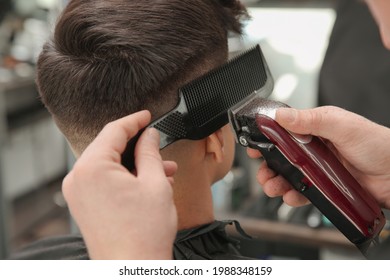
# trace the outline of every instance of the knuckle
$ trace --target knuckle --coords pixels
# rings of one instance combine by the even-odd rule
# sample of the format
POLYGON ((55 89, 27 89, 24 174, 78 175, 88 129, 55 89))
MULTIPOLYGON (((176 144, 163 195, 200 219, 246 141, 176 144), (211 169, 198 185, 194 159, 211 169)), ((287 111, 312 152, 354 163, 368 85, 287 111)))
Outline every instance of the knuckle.
POLYGON ((329 126, 329 122, 334 119, 333 116, 337 116, 341 112, 343 111, 339 108, 334 106, 325 106, 318 108, 315 110, 313 110, 312 118, 311 122, 312 130, 315 134, 320 134, 320 132, 324 130, 328 130, 329 126))
POLYGON ((94 169, 94 164, 91 164, 85 161, 80 161, 75 164, 75 165, 72 171, 71 170, 72 174, 73 180, 76 184, 81 181, 87 181, 95 177, 100 172, 96 172, 95 167, 94 169))
POLYGON ((311 111, 310 114, 309 123, 309 127, 306 128, 311 132, 316 131, 318 131, 319 127, 320 129, 323 121, 323 114, 320 113, 316 111, 311 111))
POLYGON ((118 125, 114 122, 110 122, 106 124, 105 125, 102 130, 103 131, 110 131, 114 129, 116 129, 114 128, 118 125))

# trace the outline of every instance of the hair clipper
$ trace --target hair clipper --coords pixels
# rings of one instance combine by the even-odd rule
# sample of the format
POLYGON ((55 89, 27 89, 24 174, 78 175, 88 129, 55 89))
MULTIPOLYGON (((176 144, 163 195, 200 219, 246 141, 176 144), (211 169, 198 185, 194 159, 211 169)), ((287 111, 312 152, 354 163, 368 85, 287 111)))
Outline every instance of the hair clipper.
MULTIPOLYGON (((275 120, 276 110, 281 107, 289 107, 283 103, 262 98, 256 92, 229 110, 229 119, 235 134, 237 142, 244 146, 259 150, 267 163, 268 167, 284 177, 295 189, 309 199, 313 205, 319 209, 349 240, 357 246, 365 256, 369 246, 377 243, 378 236, 385 223, 385 217, 378 204, 372 196, 363 189, 360 185, 341 163, 321 138, 309 135, 298 135, 283 129, 275 120)), ((272 87, 272 81, 270 81, 268 87, 272 87)))

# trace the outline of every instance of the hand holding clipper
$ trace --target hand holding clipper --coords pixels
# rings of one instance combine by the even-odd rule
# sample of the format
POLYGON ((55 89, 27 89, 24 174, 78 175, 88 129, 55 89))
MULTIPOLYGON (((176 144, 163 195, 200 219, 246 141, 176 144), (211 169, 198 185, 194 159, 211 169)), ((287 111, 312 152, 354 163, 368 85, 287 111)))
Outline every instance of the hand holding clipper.
POLYGON ((282 176, 297 190, 305 196, 352 242, 364 253, 375 240, 384 226, 385 220, 383 213, 376 201, 369 193, 365 191, 345 168, 322 140, 318 137, 307 135, 296 135, 282 128, 275 120, 275 114, 278 107, 289 107, 282 103, 257 97, 255 92, 252 97, 248 98, 229 111, 229 118, 238 141, 241 145, 260 150, 269 167, 282 176))

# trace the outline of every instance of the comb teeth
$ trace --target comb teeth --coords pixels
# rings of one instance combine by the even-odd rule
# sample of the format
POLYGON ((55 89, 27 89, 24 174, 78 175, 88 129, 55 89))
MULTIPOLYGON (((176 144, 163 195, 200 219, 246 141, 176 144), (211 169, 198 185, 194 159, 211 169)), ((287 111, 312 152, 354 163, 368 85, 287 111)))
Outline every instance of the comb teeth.
POLYGON ((182 113, 176 111, 176 112, 173 113, 169 115, 161 121, 157 123, 157 124, 153 126, 160 131, 171 137, 180 139, 185 138, 186 138, 187 134, 187 131, 185 126, 184 126, 182 113))
POLYGON ((188 108, 189 120, 194 127, 201 127, 215 118, 223 114, 232 106, 253 92, 264 86, 267 80, 267 76, 263 62, 260 47, 256 46, 238 57, 231 60, 228 66, 223 64, 223 66, 188 84, 181 89, 184 98, 188 108))

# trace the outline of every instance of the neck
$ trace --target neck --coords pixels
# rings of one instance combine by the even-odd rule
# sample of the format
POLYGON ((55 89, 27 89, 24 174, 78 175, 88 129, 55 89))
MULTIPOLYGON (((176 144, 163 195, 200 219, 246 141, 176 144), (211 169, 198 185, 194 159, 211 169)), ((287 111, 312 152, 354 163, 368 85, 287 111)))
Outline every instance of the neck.
POLYGON ((193 171, 190 177, 184 175, 175 177, 174 192, 174 198, 178 216, 178 230, 186 229, 213 222, 214 218, 212 198, 211 187, 211 182, 203 175, 205 173, 193 171))
POLYGON ((173 186, 174 200, 178 216, 178 230, 189 229, 201 225, 211 223, 214 221, 213 205, 212 200, 211 185, 215 179, 215 167, 212 160, 207 160, 206 154, 206 140, 193 141, 187 140, 182 140, 168 147, 161 153, 164 160, 174 160, 178 165, 178 170, 173 178, 175 182, 173 186))

